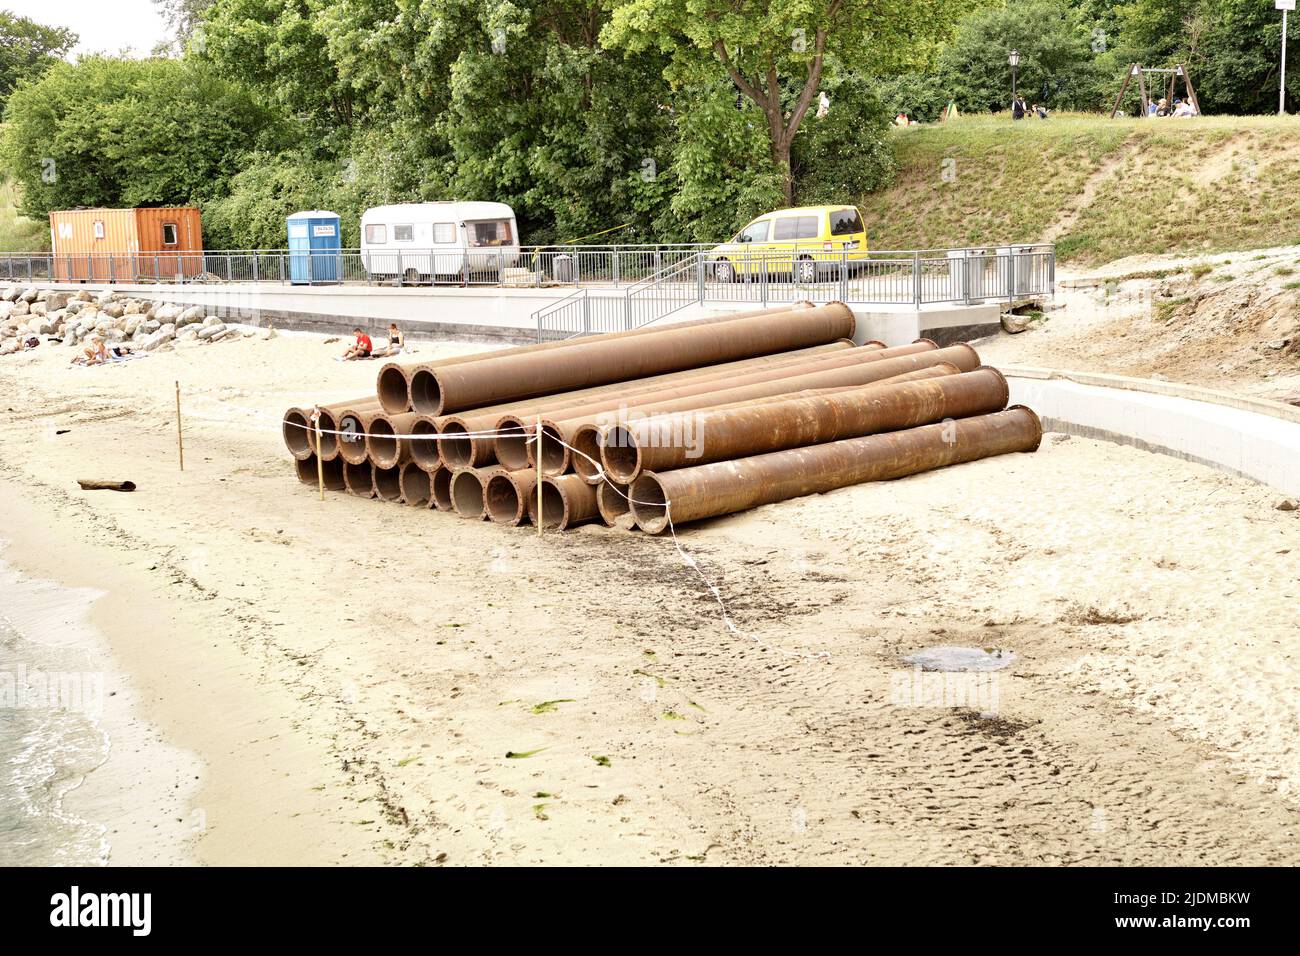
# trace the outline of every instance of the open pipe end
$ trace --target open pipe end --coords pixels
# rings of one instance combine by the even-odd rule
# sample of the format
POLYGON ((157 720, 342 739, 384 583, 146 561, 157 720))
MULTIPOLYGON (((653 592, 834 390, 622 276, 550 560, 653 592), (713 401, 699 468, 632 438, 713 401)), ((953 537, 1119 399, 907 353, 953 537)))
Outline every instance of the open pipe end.
POLYGON ((334 434, 338 429, 337 419, 329 412, 322 409, 319 416, 320 440, 320 453, 327 462, 339 457, 339 446, 338 435, 334 434))
POLYGON ((530 496, 529 506, 530 516, 534 524, 539 524, 545 529, 563 530, 567 528, 569 519, 569 511, 568 504, 563 495, 552 479, 544 478, 542 484, 541 503, 541 518, 538 513, 539 503, 536 495, 530 496))
POLYGON ((381 416, 373 419, 367 429, 369 433, 366 439, 367 451, 374 464, 380 468, 392 468, 398 464, 401 453, 400 443, 396 436, 396 432, 390 420, 381 416))
POLYGON ((356 463, 344 461, 343 472, 346 490, 355 495, 367 498, 373 498, 375 494, 373 475, 373 466, 367 461, 356 463))
POLYGON ((401 468, 400 475, 400 483, 401 498, 404 503, 413 507, 427 507, 430 500, 431 485, 429 473, 422 468, 415 461, 405 463, 401 468))
POLYGON ((380 500, 389 501, 398 501, 402 498, 401 477, 401 469, 397 467, 383 467, 376 465, 373 471, 373 480, 375 493, 380 500))
POLYGON ((629 494, 631 499, 631 511, 639 527, 648 533, 655 534, 663 532, 668 526, 668 499, 658 478, 653 472, 644 472, 632 483, 629 494))
POLYGON ((603 469, 601 449, 601 426, 590 424, 581 426, 574 434, 572 444, 575 450, 571 455, 574 472, 590 484, 600 483, 603 469))
POLYGON ((637 478, 641 469, 641 454, 635 435, 631 429, 619 424, 609 429, 604 433, 600 449, 605 470, 617 481, 624 484, 629 484, 637 478))
POLYGON ((345 411, 337 418, 337 431, 341 433, 337 437, 338 452, 347 463, 352 464, 368 463, 368 455, 365 435, 366 429, 363 419, 355 412, 345 411))
POLYGON ((291 408, 285 412, 282 421, 282 435, 287 448, 296 459, 302 460, 314 454, 314 434, 306 410, 299 408, 291 408))
POLYGON ((434 471, 441 463, 440 443, 437 438, 424 436, 436 436, 438 432, 436 424, 431 419, 421 419, 414 422, 411 428, 412 437, 409 441, 411 460, 418 466, 428 472, 434 471))
POLYGON ((484 489, 484 503, 489 519, 494 522, 513 526, 521 523, 527 510, 516 485, 508 475, 501 473, 490 477, 484 489))
POLYGON ((296 474, 299 480, 305 484, 315 486, 319 484, 321 472, 323 470, 324 484, 325 488, 332 491, 347 491, 344 480, 343 463, 338 457, 324 463, 318 470, 317 457, 312 453, 307 459, 295 459, 296 474))
POLYGON ((543 435, 541 473, 546 476, 558 476, 564 474, 568 469, 570 458, 570 450, 563 442, 562 433, 554 422, 543 420, 542 427, 543 435))
POLYGON ((441 387, 433 370, 425 367, 419 367, 410 374, 409 383, 409 396, 411 408, 419 413, 437 416, 442 413, 443 400, 441 387))
POLYGON ((456 513, 462 517, 477 520, 484 519, 484 487, 479 475, 471 469, 465 469, 454 472, 450 484, 450 496, 452 505, 456 513))
POLYGON ((628 485, 606 480, 597 488, 597 505, 602 518, 608 526, 631 531, 635 526, 635 517, 632 513, 627 497, 630 493, 628 485))
POLYGON ((468 429, 462 420, 453 419, 444 422, 441 427, 439 447, 442 463, 452 470, 471 467, 473 461, 475 448, 475 439, 468 437, 468 429))
POLYGON ((1031 447, 1025 450, 1031 452, 1037 451, 1041 444, 1043 430, 1041 420, 1037 413, 1032 408, 1019 404, 1008 406, 1006 412, 1017 411, 1025 414, 1031 419, 1036 431, 1036 436, 1031 447))
POLYGON ((376 391, 380 403, 387 414, 400 414, 410 410, 410 387, 406 371, 403 367, 395 363, 389 363, 380 370, 377 380, 376 391))
POLYGON ((495 427, 498 433, 494 441, 494 448, 498 462, 511 471, 522 470, 532 466, 532 455, 530 439, 533 431, 526 428, 521 419, 515 416, 508 415, 498 419, 495 427))
POLYGON ((437 510, 446 512, 454 510, 451 494, 451 487, 452 471, 446 467, 440 467, 430 475, 430 497, 431 507, 437 510))

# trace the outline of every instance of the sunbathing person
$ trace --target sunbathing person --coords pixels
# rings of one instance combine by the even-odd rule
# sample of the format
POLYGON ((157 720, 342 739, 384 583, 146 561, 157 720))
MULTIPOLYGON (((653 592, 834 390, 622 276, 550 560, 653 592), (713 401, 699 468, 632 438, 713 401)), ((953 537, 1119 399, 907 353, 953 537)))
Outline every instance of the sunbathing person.
POLYGON ((355 344, 346 351, 343 356, 344 360, 366 359, 370 357, 373 351, 373 344, 371 338, 358 326, 354 331, 356 338, 355 344))

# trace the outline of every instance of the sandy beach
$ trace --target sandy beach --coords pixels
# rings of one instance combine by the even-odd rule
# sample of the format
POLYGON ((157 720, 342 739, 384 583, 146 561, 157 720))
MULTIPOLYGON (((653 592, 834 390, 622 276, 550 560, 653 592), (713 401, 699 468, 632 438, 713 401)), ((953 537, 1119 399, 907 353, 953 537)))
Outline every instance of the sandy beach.
MULTIPOLYGON (((547 536, 331 493, 299 484, 278 432, 286 406, 351 398, 372 390, 379 363, 336 363, 343 344, 284 334, 164 352, 113 367, 70 368, 69 351, 45 347, 1 360, 0 507, 5 563, 25 579, 99 593, 74 641, 102 651, 117 694, 105 708, 105 732, 120 742, 68 804, 108 828, 111 864, 190 860, 205 864, 1247 864, 1300 864, 1300 628, 1300 512, 1276 510, 1281 494, 1248 481, 1125 447, 1052 434, 1039 450, 775 505, 683 529, 680 541, 719 589, 740 635, 727 631, 717 603, 668 540, 589 527, 547 536), (933 706, 902 657, 938 645, 999 648, 1013 661, 988 682, 979 707, 933 706), (132 479, 134 494, 79 491, 76 478, 132 479), (175 382, 184 404, 185 471, 176 467, 175 382)), ((479 350, 451 343, 421 348, 425 355, 479 350)))

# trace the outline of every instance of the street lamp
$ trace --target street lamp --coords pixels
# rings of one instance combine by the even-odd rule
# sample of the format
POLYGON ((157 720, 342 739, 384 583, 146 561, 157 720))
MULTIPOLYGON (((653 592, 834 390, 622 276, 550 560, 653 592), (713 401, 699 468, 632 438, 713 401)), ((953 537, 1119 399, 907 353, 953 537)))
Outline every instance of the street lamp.
POLYGON ((1020 59, 1020 55, 1017 50, 1012 50, 1009 55, 1008 60, 1012 71, 1013 101, 1016 97, 1017 93, 1017 72, 1020 59))

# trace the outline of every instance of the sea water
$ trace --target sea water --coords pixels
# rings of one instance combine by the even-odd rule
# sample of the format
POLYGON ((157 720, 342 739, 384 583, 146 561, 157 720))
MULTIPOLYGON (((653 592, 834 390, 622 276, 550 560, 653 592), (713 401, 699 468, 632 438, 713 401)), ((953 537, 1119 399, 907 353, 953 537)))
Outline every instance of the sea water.
MULTIPOLYGON (((87 655, 78 649, 46 646, 21 633, 8 614, 26 589, 5 586, 5 602, 0 608, 0 866, 29 865, 94 865, 107 863, 109 848, 104 825, 81 818, 67 808, 67 797, 108 757, 109 741, 98 721, 103 689, 102 676, 86 669, 87 655)), ((6 575, 5 585, 12 583, 12 575, 6 575)))

